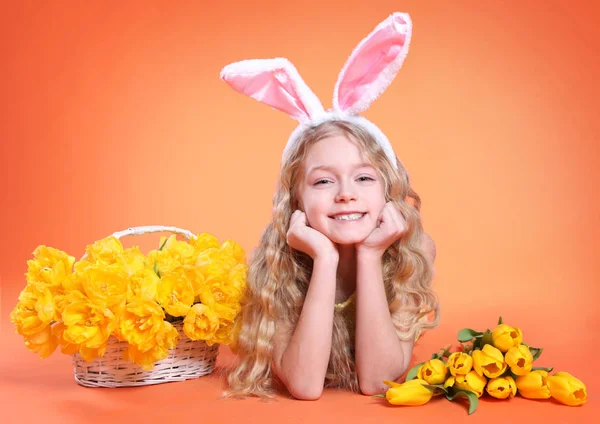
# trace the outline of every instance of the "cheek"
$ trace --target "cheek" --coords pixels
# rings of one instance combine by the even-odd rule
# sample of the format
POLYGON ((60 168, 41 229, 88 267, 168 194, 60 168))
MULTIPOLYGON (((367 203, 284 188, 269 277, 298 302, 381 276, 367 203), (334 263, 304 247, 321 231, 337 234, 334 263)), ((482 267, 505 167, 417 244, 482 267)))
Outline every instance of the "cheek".
POLYGON ((324 199, 317 197, 312 196, 310 199, 306 198, 303 204, 305 213, 309 221, 313 224, 317 224, 327 218, 327 215, 329 211, 327 203, 324 199))

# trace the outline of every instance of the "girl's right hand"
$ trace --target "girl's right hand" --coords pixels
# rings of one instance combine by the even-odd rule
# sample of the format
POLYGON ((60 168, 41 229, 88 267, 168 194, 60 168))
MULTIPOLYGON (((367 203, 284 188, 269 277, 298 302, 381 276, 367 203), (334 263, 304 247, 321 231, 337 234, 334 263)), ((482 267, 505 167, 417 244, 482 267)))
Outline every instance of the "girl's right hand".
POLYGON ((287 234, 287 242, 290 247, 307 254, 314 260, 318 256, 339 258, 338 250, 333 242, 322 233, 308 226, 305 213, 297 210, 291 215, 290 224, 287 234))

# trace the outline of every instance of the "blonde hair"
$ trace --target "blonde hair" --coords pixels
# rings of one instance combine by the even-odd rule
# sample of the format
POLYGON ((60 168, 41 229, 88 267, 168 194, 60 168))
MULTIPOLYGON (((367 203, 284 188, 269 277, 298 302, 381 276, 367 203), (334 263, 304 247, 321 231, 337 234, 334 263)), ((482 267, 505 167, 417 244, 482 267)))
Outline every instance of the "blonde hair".
MULTIPOLYGON (((240 397, 255 395, 265 398, 273 396, 277 384, 272 369, 272 357, 276 323, 280 320, 290 322, 294 328, 300 314, 312 272, 312 261, 308 255, 287 246, 286 237, 291 216, 298 203, 296 183, 302 176, 304 159, 312 145, 328 137, 342 134, 358 145, 383 178, 386 200, 394 203, 407 222, 407 230, 401 239, 390 246, 382 257, 384 283, 390 312, 400 340, 412 340, 423 330, 435 327, 439 320, 439 304, 431 287, 432 267, 421 251, 422 228, 419 211, 421 204, 420 198, 411 188, 407 172, 399 161, 397 171, 368 131, 352 123, 334 120, 324 122, 301 133, 287 162, 282 165, 277 189, 274 196, 272 220, 262 234, 258 248, 254 251, 250 260, 247 290, 242 311, 238 318, 239 332, 235 352, 238 356, 238 362, 228 375, 229 389, 225 396, 240 397), (430 313, 435 314, 432 321, 420 319, 430 313)), ((359 388, 354 362, 353 336, 349 332, 342 314, 337 310, 334 315, 331 354, 326 380, 327 386, 344 388, 357 392, 359 388)))

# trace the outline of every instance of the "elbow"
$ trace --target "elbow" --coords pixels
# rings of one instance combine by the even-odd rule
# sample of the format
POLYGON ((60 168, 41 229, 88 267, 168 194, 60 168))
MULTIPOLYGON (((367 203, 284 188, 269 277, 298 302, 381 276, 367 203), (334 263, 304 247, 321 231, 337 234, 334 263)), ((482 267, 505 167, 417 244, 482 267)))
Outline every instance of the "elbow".
POLYGON ((321 379, 317 374, 317 376, 300 372, 298 367, 295 368, 295 372, 285 373, 281 367, 277 367, 275 373, 293 398, 300 400, 318 400, 322 395, 324 384, 324 375, 321 379))
POLYGON ((386 391, 386 387, 381 382, 371 381, 360 381, 359 385, 362 394, 366 396, 371 396, 387 392, 386 391))
POLYGON ((321 397, 323 390, 323 385, 310 385, 306 384, 302 385, 297 384, 293 385, 291 384, 288 386, 288 390, 295 399, 302 400, 312 401, 317 400, 321 397))

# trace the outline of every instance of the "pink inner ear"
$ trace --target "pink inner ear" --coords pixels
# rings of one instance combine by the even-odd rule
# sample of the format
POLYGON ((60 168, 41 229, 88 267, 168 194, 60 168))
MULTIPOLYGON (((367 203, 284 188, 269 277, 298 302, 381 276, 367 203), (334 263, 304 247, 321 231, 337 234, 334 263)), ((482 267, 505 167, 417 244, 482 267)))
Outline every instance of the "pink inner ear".
POLYGON ((303 104, 298 93, 285 69, 274 69, 260 73, 248 74, 225 75, 224 79, 233 89, 283 112, 298 120, 305 120, 309 118, 309 114, 303 104))
POLYGON ((346 110, 355 104, 368 93, 374 89, 369 87, 378 80, 384 70, 398 58, 404 48, 406 38, 406 34, 397 33, 390 37, 389 27, 375 34, 366 42, 360 47, 359 51, 355 52, 355 58, 347 66, 344 77, 339 86, 338 93, 339 98, 338 101, 341 110, 346 110))

